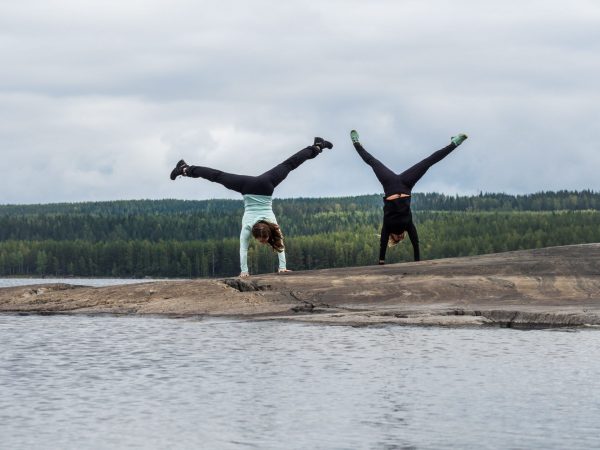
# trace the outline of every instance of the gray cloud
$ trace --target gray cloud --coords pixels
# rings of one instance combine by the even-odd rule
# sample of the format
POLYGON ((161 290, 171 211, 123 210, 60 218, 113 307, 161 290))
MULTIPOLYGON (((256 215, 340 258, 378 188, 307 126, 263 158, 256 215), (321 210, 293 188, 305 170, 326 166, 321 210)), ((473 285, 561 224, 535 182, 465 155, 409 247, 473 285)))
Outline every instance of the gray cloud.
POLYGON ((366 148, 398 172, 446 144, 451 135, 462 130, 472 137, 460 149, 429 172, 416 189, 452 193, 497 192, 522 193, 553 189, 600 189, 599 169, 600 67, 600 7, 594 1, 574 0, 566 10, 562 1, 526 1, 332 1, 323 3, 258 1, 48 2, 26 0, 0 7, 0 56, 4 64, 0 76, 0 203, 23 203, 141 198, 191 198, 234 197, 238 195, 207 181, 183 179, 171 183, 167 175, 178 158, 236 173, 260 174, 321 135, 333 141, 336 147, 292 173, 276 192, 279 197, 344 195, 380 192, 380 185, 349 144, 348 130, 358 128, 366 148))

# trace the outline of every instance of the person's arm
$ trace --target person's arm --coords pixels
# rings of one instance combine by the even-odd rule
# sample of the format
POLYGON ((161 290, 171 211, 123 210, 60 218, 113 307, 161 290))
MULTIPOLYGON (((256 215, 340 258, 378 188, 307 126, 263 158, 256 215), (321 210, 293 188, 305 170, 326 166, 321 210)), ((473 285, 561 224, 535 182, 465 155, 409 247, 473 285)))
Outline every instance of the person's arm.
POLYGON ((381 231, 380 244, 379 260, 379 264, 381 265, 385 264, 385 259, 387 248, 389 237, 389 232, 383 223, 381 231))
POLYGON ((414 261, 420 261, 420 254, 419 241, 417 231, 415 226, 413 222, 411 221, 407 229, 408 235, 413 247, 414 253, 414 261))
POLYGON ((249 276, 248 266, 247 261, 247 256, 251 235, 251 229, 248 225, 243 225, 241 230, 240 237, 240 266, 241 270, 240 277, 245 277, 249 276))
MULTIPOLYGON (((285 250, 281 252, 277 252, 278 260, 279 263, 278 268, 278 273, 288 272, 287 268, 286 267, 286 259, 285 250)), ((272 210, 271 212, 271 216, 265 218, 264 220, 266 220, 274 224, 278 229, 279 227, 277 220, 272 210)))
POLYGON ((283 251, 278 253, 279 266, 278 271, 281 272, 285 272, 287 271, 286 264, 286 260, 285 251, 283 251))

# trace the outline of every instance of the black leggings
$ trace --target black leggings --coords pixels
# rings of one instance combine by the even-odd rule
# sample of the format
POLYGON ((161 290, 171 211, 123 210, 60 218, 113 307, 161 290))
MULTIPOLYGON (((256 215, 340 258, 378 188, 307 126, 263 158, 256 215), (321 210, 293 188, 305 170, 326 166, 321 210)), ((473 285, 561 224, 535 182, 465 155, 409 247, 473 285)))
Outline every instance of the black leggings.
POLYGON ((219 170, 201 166, 189 166, 186 172, 187 176, 195 178, 203 178, 221 184, 227 188, 245 195, 246 194, 264 195, 271 196, 276 186, 280 184, 287 176, 290 172, 298 167, 304 162, 317 156, 322 151, 318 147, 311 146, 303 149, 272 169, 258 176, 250 176, 227 173, 219 170))
POLYGON ((395 194, 410 194, 415 184, 422 178, 429 168, 444 158, 453 151, 457 147, 453 143, 442 149, 435 152, 431 155, 403 172, 399 174, 395 174, 382 163, 365 150, 360 143, 355 143, 354 146, 361 157, 373 170, 376 176, 382 185, 386 197, 395 194))

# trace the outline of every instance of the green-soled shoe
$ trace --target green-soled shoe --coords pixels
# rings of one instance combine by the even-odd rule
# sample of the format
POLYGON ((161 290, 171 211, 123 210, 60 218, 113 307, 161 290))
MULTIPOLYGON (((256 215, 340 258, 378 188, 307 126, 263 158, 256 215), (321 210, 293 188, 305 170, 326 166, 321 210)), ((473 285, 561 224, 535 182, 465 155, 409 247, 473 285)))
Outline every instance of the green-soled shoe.
POLYGON ((351 130, 350 135, 351 139, 353 143, 359 143, 359 135, 357 131, 355 130, 351 130))
POLYGON ((451 138, 451 142, 458 146, 468 138, 468 136, 467 135, 463 133, 459 133, 458 135, 454 136, 451 138))

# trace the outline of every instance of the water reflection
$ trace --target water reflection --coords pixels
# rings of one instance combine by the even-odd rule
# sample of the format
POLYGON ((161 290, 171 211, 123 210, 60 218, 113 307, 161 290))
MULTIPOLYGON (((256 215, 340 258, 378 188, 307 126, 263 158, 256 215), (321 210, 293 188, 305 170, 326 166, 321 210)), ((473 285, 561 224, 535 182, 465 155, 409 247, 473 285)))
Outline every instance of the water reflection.
POLYGON ((81 286, 88 286, 97 287, 117 285, 133 284, 158 281, 154 279, 135 279, 113 278, 0 278, 0 288, 42 284, 67 284, 81 286))
POLYGON ((560 333, 533 331, 391 327, 377 328, 330 327, 276 322, 261 323, 143 318, 44 316, 0 316, 0 432, 3 448, 243 448, 589 448, 597 445, 600 419, 597 384, 600 368, 596 356, 600 341, 599 332, 560 333))

